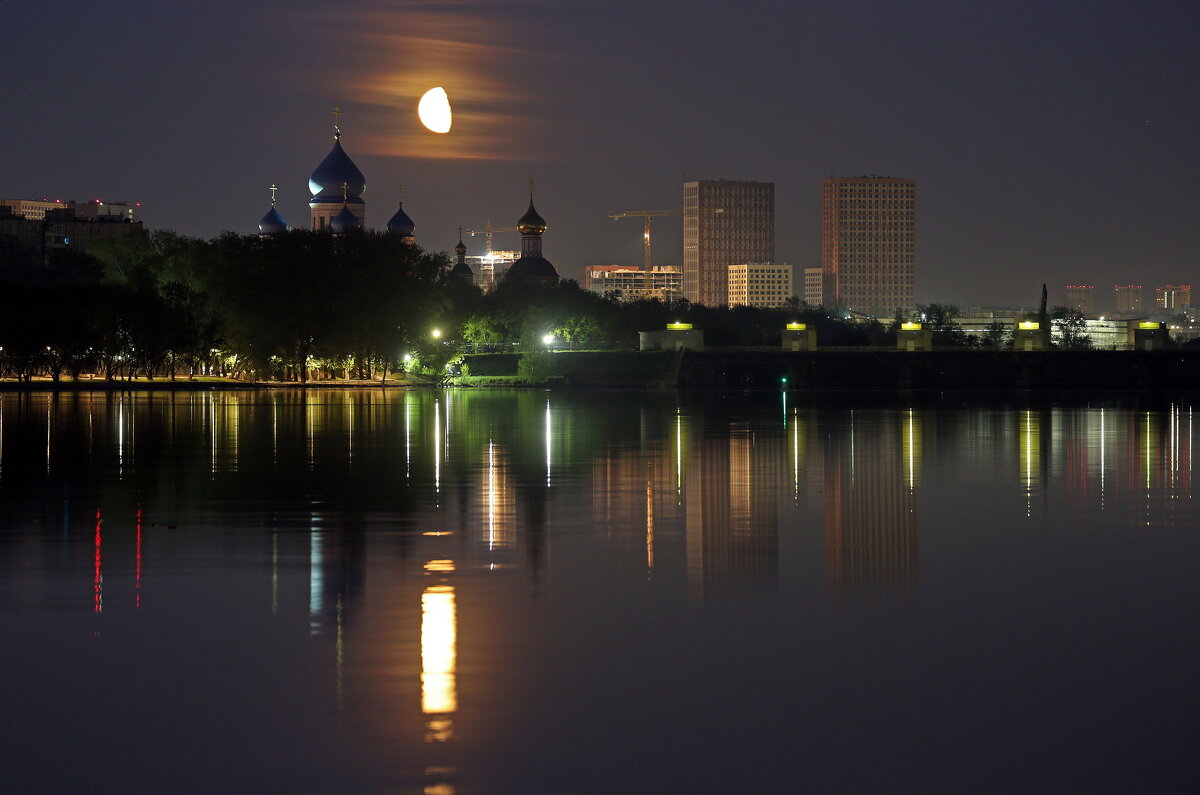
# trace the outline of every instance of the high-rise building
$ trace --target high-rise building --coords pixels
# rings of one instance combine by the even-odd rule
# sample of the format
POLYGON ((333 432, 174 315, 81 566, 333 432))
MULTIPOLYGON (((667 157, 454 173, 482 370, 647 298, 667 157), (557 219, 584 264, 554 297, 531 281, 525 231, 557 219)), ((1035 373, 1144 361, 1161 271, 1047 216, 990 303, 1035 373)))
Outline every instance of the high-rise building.
POLYGON ((1157 306, 1161 309, 1168 310, 1180 309, 1191 305, 1191 285, 1166 285, 1155 289, 1157 306))
POLYGON ((728 267, 742 262, 774 262, 774 183, 719 180, 684 182, 683 285, 684 297, 691 302, 714 306, 726 304, 728 299, 728 267))
POLYGON ((779 308, 785 306, 793 294, 792 285, 791 266, 787 264, 757 263, 744 263, 728 266, 728 298, 727 303, 731 306, 746 306, 768 308, 779 308))
POLYGON ((1114 310, 1119 313, 1133 313, 1145 311, 1143 285, 1115 285, 1114 290, 1114 310))
POLYGON ((824 304, 871 314, 889 315, 899 308, 912 308, 915 304, 915 180, 873 176, 831 178, 823 181, 822 216, 822 268, 824 280, 824 304))
POLYGON ((824 300, 823 281, 823 270, 819 267, 814 268, 806 268, 802 271, 804 280, 803 285, 804 290, 803 297, 804 302, 811 306, 817 306, 822 304, 824 300))
POLYGON ((1065 285, 1065 301, 1064 305, 1079 312, 1084 315, 1094 315, 1094 306, 1093 302, 1094 286, 1090 285, 1065 285))

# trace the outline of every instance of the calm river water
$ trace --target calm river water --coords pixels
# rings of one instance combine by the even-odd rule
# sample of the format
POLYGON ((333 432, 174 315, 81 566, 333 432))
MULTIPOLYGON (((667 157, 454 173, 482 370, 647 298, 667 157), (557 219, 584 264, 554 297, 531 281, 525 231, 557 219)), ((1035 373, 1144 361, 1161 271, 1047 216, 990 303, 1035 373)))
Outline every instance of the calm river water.
POLYGON ((975 398, 889 395, 816 399, 785 393, 729 394, 288 390, 267 392, 0 394, 0 790, 33 791, 209 792, 596 793, 1194 791, 1199 787, 1200 547, 1192 493, 1193 397, 1161 396, 975 398))

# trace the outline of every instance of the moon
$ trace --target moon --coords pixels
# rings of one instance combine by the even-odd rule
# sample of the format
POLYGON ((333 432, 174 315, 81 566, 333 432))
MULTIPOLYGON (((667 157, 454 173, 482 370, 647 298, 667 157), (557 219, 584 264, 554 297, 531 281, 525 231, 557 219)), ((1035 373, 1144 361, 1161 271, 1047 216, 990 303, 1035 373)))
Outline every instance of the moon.
POLYGON ((418 105, 418 115, 423 125, 432 132, 445 134, 450 131, 452 124, 452 112, 447 93, 444 88, 439 86, 428 90, 421 98, 418 105))

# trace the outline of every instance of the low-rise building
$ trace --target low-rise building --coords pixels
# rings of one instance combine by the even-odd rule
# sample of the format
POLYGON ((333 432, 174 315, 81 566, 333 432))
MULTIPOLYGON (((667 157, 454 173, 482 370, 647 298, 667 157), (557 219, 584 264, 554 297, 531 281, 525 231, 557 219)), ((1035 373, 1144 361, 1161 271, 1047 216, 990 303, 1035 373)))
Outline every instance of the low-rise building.
POLYGON ((584 267, 584 288, 602 295, 613 297, 625 301, 656 299, 667 301, 677 300, 682 297, 683 274, 678 266, 653 266, 648 271, 640 267, 624 265, 595 265, 584 267))
POLYGON ((0 204, 0 235, 13 239, 19 247, 45 261, 51 251, 72 248, 85 251, 98 241, 118 237, 145 234, 143 223, 137 220, 130 214, 79 216, 74 208, 60 206, 47 209, 40 219, 33 220, 14 212, 12 204, 0 204))
POLYGON ((787 264, 778 264, 765 263, 745 263, 728 266, 728 305, 733 306, 747 306, 765 308, 778 308, 786 306, 793 294, 792 285, 791 266, 787 264))

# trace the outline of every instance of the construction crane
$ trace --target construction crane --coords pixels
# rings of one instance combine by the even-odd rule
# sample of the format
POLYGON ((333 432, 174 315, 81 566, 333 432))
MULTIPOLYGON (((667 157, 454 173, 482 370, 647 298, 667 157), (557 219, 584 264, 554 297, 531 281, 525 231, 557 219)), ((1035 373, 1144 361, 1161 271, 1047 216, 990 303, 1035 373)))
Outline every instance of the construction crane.
POLYGON ((680 211, 670 210, 661 211, 627 211, 610 213, 609 217, 614 220, 618 220, 629 217, 640 217, 644 219, 644 266, 647 273, 651 268, 651 217, 680 215, 680 211))
POLYGON ((486 252, 488 256, 493 255, 493 234, 499 232, 505 232, 518 231, 518 227, 502 227, 504 228, 493 227, 490 218, 486 221, 485 229, 482 231, 471 229, 464 230, 469 234, 473 236, 484 233, 486 242, 486 252))

